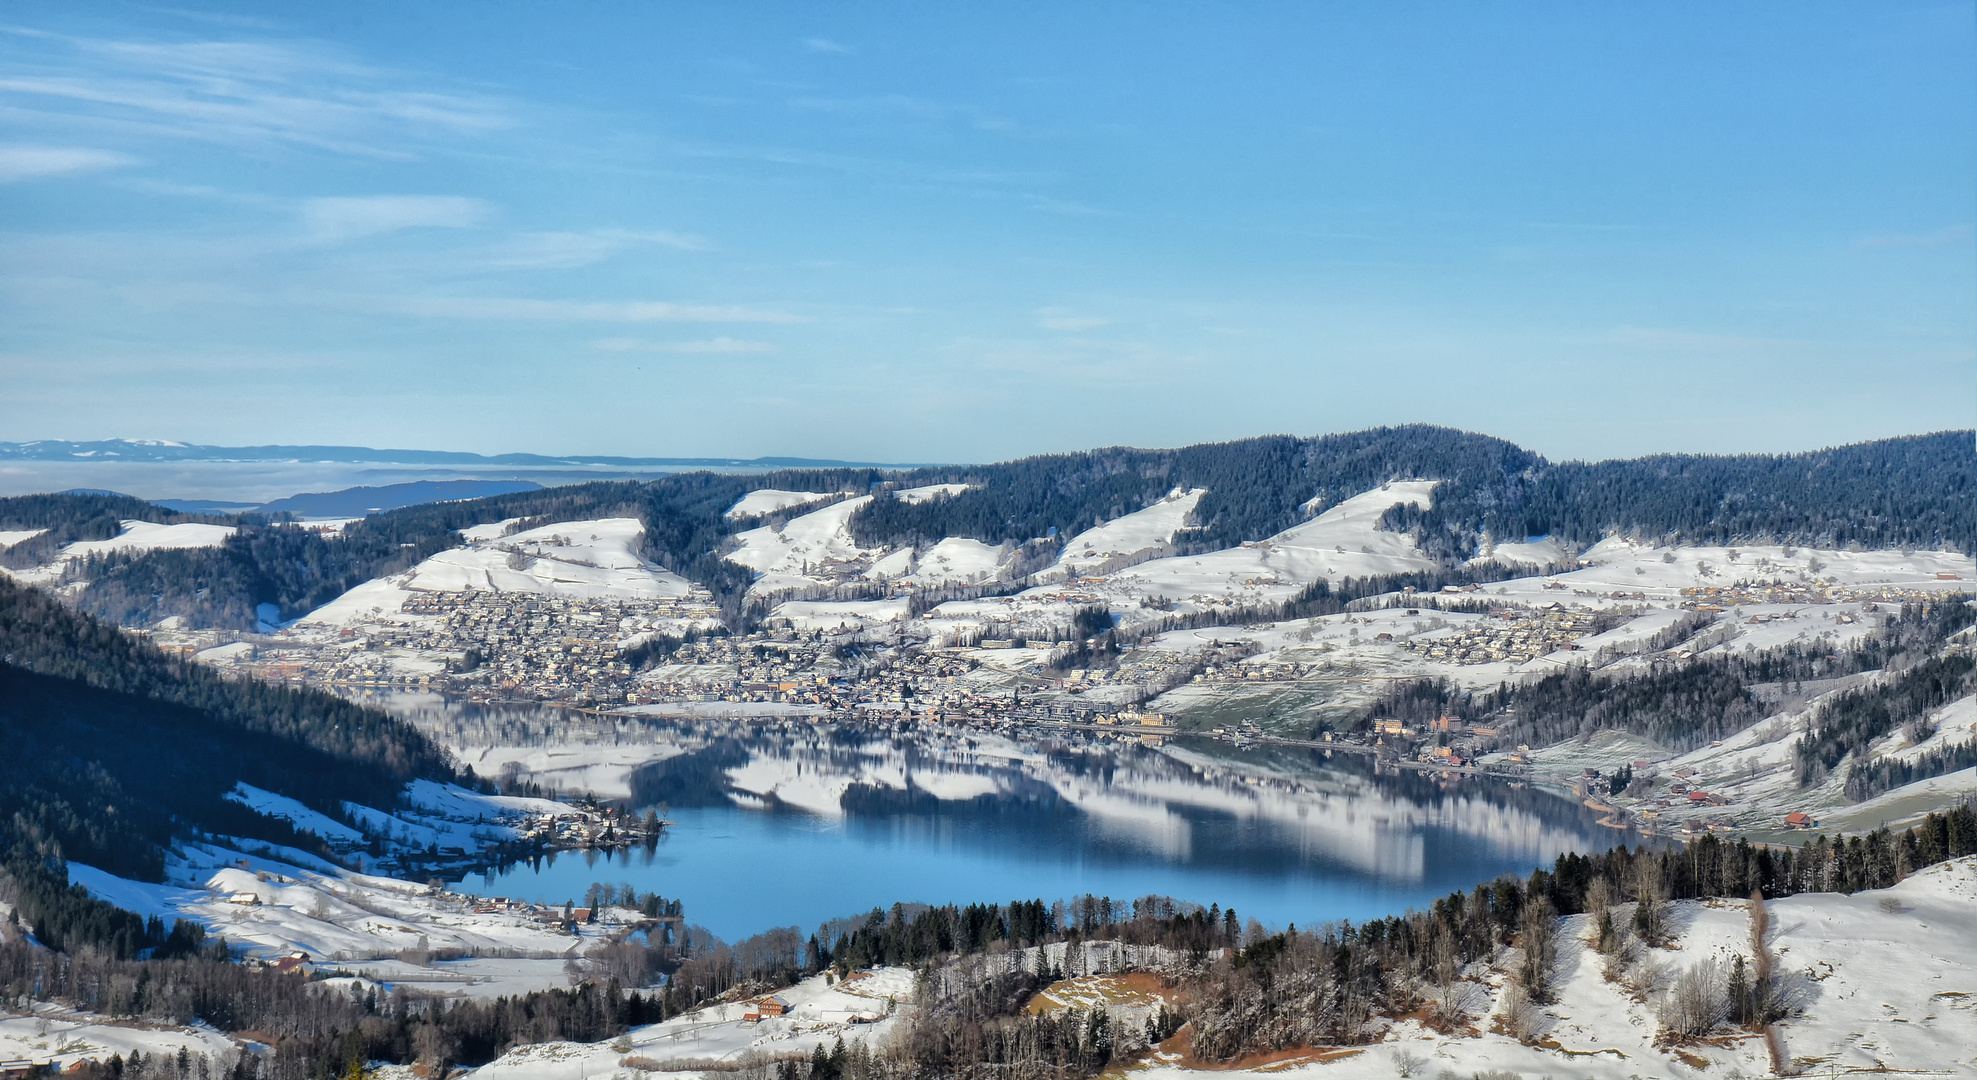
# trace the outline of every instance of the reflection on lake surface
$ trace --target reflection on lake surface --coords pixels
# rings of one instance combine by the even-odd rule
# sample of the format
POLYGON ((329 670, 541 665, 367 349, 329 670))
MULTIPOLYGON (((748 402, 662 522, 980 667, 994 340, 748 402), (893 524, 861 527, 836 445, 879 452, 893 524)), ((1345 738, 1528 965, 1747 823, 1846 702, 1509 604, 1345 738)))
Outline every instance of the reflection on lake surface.
POLYGON ((615 856, 575 852, 466 879, 464 890, 555 903, 581 897, 591 881, 624 882, 685 901, 687 917, 730 939, 777 925, 801 926, 899 901, 938 903, 1102 895, 1123 899, 1155 893, 1226 906, 1275 926, 1389 914, 1507 872, 1524 873, 1565 851, 1603 849, 1628 837, 1596 825, 1597 814, 1568 799, 1492 779, 1378 774, 1364 758, 1289 747, 1238 749, 1216 741, 1182 739, 1155 746, 1083 733, 1013 733, 816 725, 801 721, 746 722, 596 717, 533 707, 483 708, 401 697, 385 703, 416 721, 483 774, 523 773, 568 792, 578 785, 637 807, 660 806, 675 824, 653 850, 615 856))

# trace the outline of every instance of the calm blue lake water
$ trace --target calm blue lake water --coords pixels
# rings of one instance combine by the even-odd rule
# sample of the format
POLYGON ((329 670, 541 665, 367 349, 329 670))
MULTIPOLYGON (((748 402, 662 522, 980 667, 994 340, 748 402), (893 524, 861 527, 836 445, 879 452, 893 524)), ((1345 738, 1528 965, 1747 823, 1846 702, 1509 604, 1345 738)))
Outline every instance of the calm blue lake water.
MULTIPOLYGON (((1392 914, 1506 872, 1523 874, 1568 850, 1600 850, 1625 840, 1576 802, 1537 790, 1476 778, 1445 782, 1419 774, 1377 775, 1364 760, 1293 748, 1239 750, 1210 740, 1175 740, 1159 747, 1097 737, 896 731, 783 723, 620 721, 603 737, 593 721, 581 739, 559 746, 556 722, 518 723, 510 713, 497 725, 504 739, 534 743, 526 761, 564 763, 566 776, 605 777, 593 759, 650 759, 621 768, 610 783, 630 806, 658 806, 675 824, 655 847, 622 855, 572 852, 464 880, 466 891, 553 903, 582 898, 591 882, 623 883, 684 901, 686 918, 730 940, 776 926, 795 925, 807 933, 822 922, 899 902, 940 903, 1104 895, 1123 900, 1154 894, 1227 907, 1276 927, 1392 914)), ((452 742, 486 744, 489 734, 464 735, 456 722, 452 742)))

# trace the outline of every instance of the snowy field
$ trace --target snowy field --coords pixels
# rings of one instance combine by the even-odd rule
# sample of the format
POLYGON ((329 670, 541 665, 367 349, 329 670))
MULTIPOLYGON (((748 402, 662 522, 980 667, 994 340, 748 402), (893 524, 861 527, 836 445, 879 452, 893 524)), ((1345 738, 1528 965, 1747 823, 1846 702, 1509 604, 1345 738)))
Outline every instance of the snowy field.
POLYGON ((906 1022, 914 989, 914 972, 904 968, 877 968, 836 983, 819 974, 774 994, 790 1005, 788 1014, 749 1022, 745 1015, 758 1009, 753 1000, 711 1006, 661 1023, 638 1028, 607 1044, 550 1043, 518 1048, 472 1073, 483 1080, 579 1080, 637 1076, 641 1070, 681 1077, 722 1076, 747 1059, 792 1056, 808 1057, 818 1045, 830 1047, 840 1040, 880 1045, 906 1022))
MULTIPOLYGON (((1968 857, 1924 870, 1891 889, 1854 894, 1811 894, 1771 902, 1769 948, 1800 1012, 1776 1025, 1790 1070, 1805 1075, 1977 1076, 1977 866, 1977 858, 1968 857)), ((1379 1042, 1324 1063, 1294 1059, 1259 1071, 1311 1080, 1387 1080, 1400 1074, 1428 1078, 1502 1069, 1521 1077, 1569 1077, 1604 1080, 1775 1075, 1764 1038, 1750 1033, 1729 1033, 1698 1042, 1661 1039, 1660 1011, 1676 978, 1686 969, 1752 955, 1750 906, 1744 901, 1683 901, 1672 906, 1676 936, 1667 948, 1647 949, 1646 966, 1660 971, 1631 987, 1605 977, 1602 957, 1590 947, 1588 916, 1564 919, 1553 975, 1559 1002, 1539 1010, 1530 1046, 1497 1030, 1506 1017, 1508 976, 1521 954, 1510 950, 1493 965, 1474 965, 1463 975, 1471 984, 1469 1034, 1439 1034, 1413 1018, 1388 1027, 1379 1042)), ((1199 1075, 1170 1059, 1134 1074, 1151 1080, 1199 1075)))
MULTIPOLYGON (((60 581, 69 562, 112 553, 134 553, 153 550, 215 547, 223 544, 237 531, 234 527, 200 523, 185 523, 166 525, 126 519, 118 536, 98 541, 79 541, 65 546, 54 561, 39 567, 11 571, 0 568, 0 573, 4 573, 25 584, 44 585, 60 581)), ((0 533, 0 548, 9 547, 38 535, 46 530, 32 530, 0 533)))
POLYGON ((1063 554, 1052 568, 1038 575, 1038 580, 1046 583, 1103 571, 1107 564, 1166 548, 1194 511, 1207 489, 1173 492, 1152 506, 1119 517, 1078 534, 1065 544, 1063 554))
POLYGON ((1077 606, 1106 605, 1126 628, 1173 612, 1184 613, 1285 602, 1315 581, 1423 571, 1437 566, 1406 535, 1378 530, 1379 517, 1396 505, 1429 505, 1435 481, 1397 482, 1340 502, 1307 522, 1261 542, 1198 555, 1156 558, 1121 567, 1097 579, 1086 572, 1106 569, 1168 545, 1204 492, 1176 492, 1154 505, 1073 537, 1056 565, 1037 576, 1044 584, 1013 596, 949 602, 934 609, 925 626, 936 635, 950 636, 997 627, 1067 625, 1077 606))
POLYGON ((401 612, 406 599, 417 593, 480 590, 497 593, 523 593, 582 600, 675 600, 687 598, 692 587, 686 580, 643 559, 636 551, 644 526, 635 518, 619 518, 557 523, 504 536, 505 523, 466 530, 474 538, 468 546, 439 552, 404 574, 364 583, 303 618, 301 626, 343 626, 389 618, 401 612))
POLYGON ((723 513, 725 518, 734 519, 760 516, 838 497, 831 493, 797 492, 765 488, 749 492, 723 513))
POLYGON ((23 1061, 53 1065, 58 1072, 80 1061, 102 1061, 114 1056, 128 1057, 134 1052, 174 1055, 182 1049, 196 1055, 220 1055, 232 1052, 236 1045, 226 1035, 208 1026, 179 1027, 115 1019, 72 1011, 49 1003, 36 1003, 30 1011, 0 1013, 0 1062, 23 1061))
MULTIPOLYGON (((530 911, 477 912, 471 901, 404 880, 347 870, 306 853, 259 842, 221 839, 213 842, 179 844, 167 858, 165 883, 129 881, 83 863, 69 863, 70 878, 98 897, 141 915, 190 919, 253 957, 272 959, 300 950, 317 960, 375 960, 410 951, 443 950, 522 957, 566 956, 596 941, 597 929, 572 937, 530 911)), ((551 800, 489 795, 418 780, 406 788, 406 807, 390 813, 346 802, 343 809, 356 828, 279 795, 241 784, 228 797, 318 835, 348 855, 376 838, 391 846, 478 851, 488 843, 522 837, 532 818, 593 818, 589 812, 551 800)))

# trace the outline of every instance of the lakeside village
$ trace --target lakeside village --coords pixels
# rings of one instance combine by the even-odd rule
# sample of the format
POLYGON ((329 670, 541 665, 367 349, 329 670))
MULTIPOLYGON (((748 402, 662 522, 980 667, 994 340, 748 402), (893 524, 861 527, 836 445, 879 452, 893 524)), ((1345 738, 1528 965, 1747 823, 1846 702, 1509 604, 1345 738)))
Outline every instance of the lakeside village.
MULTIPOLYGON (((1353 670, 1330 665, 1324 643, 1266 653, 1258 639, 1279 630, 1276 624, 1200 632, 1184 647, 1139 645, 1100 658, 1103 640, 1028 640, 1010 624, 956 641, 931 637, 909 620, 869 627, 800 630, 783 621, 743 635, 724 635, 703 592, 666 600, 596 599, 472 589, 412 593, 399 612, 351 625, 299 626, 271 636, 153 629, 157 644, 237 674, 340 690, 417 690, 479 702, 524 701, 596 712, 996 729, 1037 725, 1072 728, 1153 745, 1180 733, 1243 745, 1275 744, 1370 757, 1377 767, 1458 777, 1487 774, 1525 782, 1540 778, 1529 747, 1502 748, 1499 730, 1444 717, 1420 729, 1375 715, 1363 729, 1299 740, 1265 732, 1250 720, 1186 731, 1147 704, 1171 690, 1266 693, 1353 670)), ((1392 658, 1439 666, 1516 665, 1572 653, 1615 620, 1588 606, 1505 604, 1453 585, 1442 594, 1399 593, 1355 603, 1358 613, 1404 605, 1407 616, 1463 611, 1468 619, 1397 641, 1385 630, 1351 642, 1386 650, 1392 658)), ((1575 779, 1545 773, 1547 782, 1567 782, 1615 828, 1675 836, 1737 830, 1723 800, 1693 776, 1658 777, 1653 762, 1636 760, 1589 769, 1575 779)), ((530 821, 523 837, 488 850, 493 859, 516 859, 549 849, 625 847, 649 842, 663 824, 598 818, 530 821)), ((1747 603, 1892 604, 1915 598, 1890 588, 1852 589, 1815 582, 1757 590, 1684 588, 1678 607, 1713 617, 1747 603)), ((463 852, 443 850, 409 854, 406 870, 462 859, 463 852)), ((1818 823, 1797 812, 1767 829, 1810 828, 1818 823)), ((1601 602, 1641 598, 1600 592, 1601 602)))

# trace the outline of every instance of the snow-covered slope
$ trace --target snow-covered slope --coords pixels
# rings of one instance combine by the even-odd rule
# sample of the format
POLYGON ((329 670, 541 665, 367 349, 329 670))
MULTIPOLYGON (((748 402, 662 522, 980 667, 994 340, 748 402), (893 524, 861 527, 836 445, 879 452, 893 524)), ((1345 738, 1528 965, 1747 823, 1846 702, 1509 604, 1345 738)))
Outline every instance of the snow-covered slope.
POLYGON ((969 485, 960 483, 946 483, 898 490, 893 493, 894 498, 909 504, 918 504, 932 501, 938 498, 955 496, 969 489, 969 485))
POLYGON ((1054 568, 1039 575, 1038 580, 1046 582, 1095 573, 1104 573, 1107 567, 1167 547, 1195 509, 1207 489, 1194 489, 1185 492, 1176 490, 1153 505, 1119 517, 1078 534, 1065 544, 1063 554, 1054 568))
POLYGON ((170 549, 201 548, 221 545, 237 531, 234 527, 200 523, 160 524, 127 519, 119 536, 99 541, 82 541, 66 546, 63 551, 63 558, 80 558, 95 554, 170 549))
POLYGON ((838 497, 832 493, 800 492, 765 488, 749 492, 723 513, 725 517, 731 519, 759 516, 838 497))
POLYGON ((1576 554, 1576 550, 1551 537, 1542 537, 1519 542, 1490 542, 1472 561, 1476 563, 1493 562, 1515 566, 1542 567, 1572 559, 1576 554))
POLYGON ((794 518, 779 527, 763 526, 736 534, 734 550, 727 555, 728 560, 754 571, 759 577, 750 593, 758 594, 830 584, 846 573, 861 573, 873 560, 888 553, 883 549, 864 549, 850 535, 847 523, 851 516, 870 502, 872 496, 860 496, 794 518))
MULTIPOLYGON (((1126 625, 1159 617, 1168 610, 1185 612, 1286 602, 1315 581, 1431 570, 1438 565, 1416 547, 1409 535, 1380 530, 1379 519, 1395 505, 1429 506, 1437 481, 1396 481, 1343 501, 1309 521, 1263 541, 1208 553, 1152 559, 1115 570, 1102 578, 1085 577, 1043 585, 1013 596, 949 602, 935 609, 929 628, 937 634, 957 634, 1003 624, 1038 628, 1066 624, 1075 607, 1103 603, 1126 625)), ((1102 553, 1167 542, 1198 501, 1201 492, 1178 493, 1159 504, 1080 535, 1067 548, 1064 567, 1103 565, 1102 553), (1096 537, 1118 537, 1111 544, 1096 537)))
POLYGON ((917 556, 913 572, 905 576, 905 580, 916 585, 929 586, 953 583, 974 583, 997 578, 1010 557, 1010 545, 991 545, 968 538, 945 538, 917 556))
POLYGON ((642 1075, 718 1077, 732 1075, 730 1063, 755 1055, 763 1057, 801 1056, 842 1043, 878 1046, 901 1035, 915 989, 915 973, 909 968, 888 967, 868 970, 842 981, 819 974, 775 993, 790 1007, 787 1015, 746 1020, 755 1007, 751 1001, 712 1004, 657 1024, 636 1028, 608 1044, 549 1043, 518 1047, 473 1072, 480 1080, 565 1080, 642 1075), (621 1063, 645 1064, 642 1070, 621 1063))
POLYGON ((1238 580, 1292 591, 1318 581, 1432 570, 1437 564, 1419 550, 1407 534, 1379 530, 1379 519, 1391 508, 1402 505, 1428 507, 1437 481, 1394 482, 1345 500, 1311 520, 1259 543, 1197 556, 1150 561, 1115 575, 1159 595, 1180 599, 1192 595, 1226 595, 1237 590, 1238 580))
MULTIPOLYGON (((754 596, 837 585, 856 580, 906 580, 915 585, 979 581, 995 575, 1006 557, 1006 548, 960 538, 944 539, 922 554, 910 547, 862 546, 850 535, 849 519, 871 502, 873 497, 859 495, 796 517, 777 527, 767 525, 735 534, 727 559, 754 572, 758 578, 749 593, 754 596)), ((964 484, 941 484, 895 491, 892 497, 912 504, 966 491, 964 484)), ((737 507, 761 496, 758 505, 775 510, 825 497, 800 493, 753 491, 737 507)), ((798 618, 796 613, 778 613, 783 617, 798 618)))
MULTIPOLYGON (((1790 1074, 1977 1076, 1977 892, 1977 856, 1924 869, 1891 889, 1854 894, 1807 894, 1771 902, 1768 944, 1796 1013, 1775 1026, 1790 1074)), ((1677 978, 1688 970, 1752 956, 1750 907, 1746 901, 1680 901, 1671 914, 1676 938, 1665 948, 1645 948, 1628 983, 1607 978, 1605 959, 1588 944, 1593 932, 1588 915, 1563 919, 1553 974, 1557 1003, 1540 1008, 1526 1022, 1533 1041, 1524 1044, 1509 1034, 1508 976, 1522 954, 1506 949, 1492 965, 1474 965, 1462 975, 1471 988, 1467 1025, 1451 1034, 1438 1033, 1414 1018, 1388 1026, 1375 1043, 1322 1064, 1307 1055, 1270 1066, 1270 1074, 1312 1080, 1386 1080, 1397 1075, 1429 1077, 1500 1070, 1521 1076, 1572 1076, 1594 1080, 1777 1075, 1764 1037, 1725 1026, 1707 1040, 1665 1039, 1659 1012, 1677 978)), ((1200 1074, 1167 1055, 1164 1063, 1134 1074, 1154 1080, 1180 1080, 1200 1074)))
MULTIPOLYGON (((79 541, 66 546, 55 561, 40 567, 17 571, 0 570, 25 583, 46 584, 61 580, 65 563, 95 555, 138 552, 163 549, 185 549, 221 546, 237 531, 234 527, 202 523, 158 524, 134 519, 122 521, 122 531, 118 536, 98 541, 79 541)), ((0 534, 0 549, 31 538, 44 530, 0 534)))
POLYGON ((420 592, 455 592, 473 589, 494 592, 533 593, 575 599, 645 600, 682 599, 690 593, 688 581, 641 558, 635 550, 644 526, 633 517, 557 523, 503 537, 484 529, 470 546, 439 552, 402 576, 372 580, 355 588, 301 620, 304 625, 349 625, 399 611, 407 597, 420 592))

